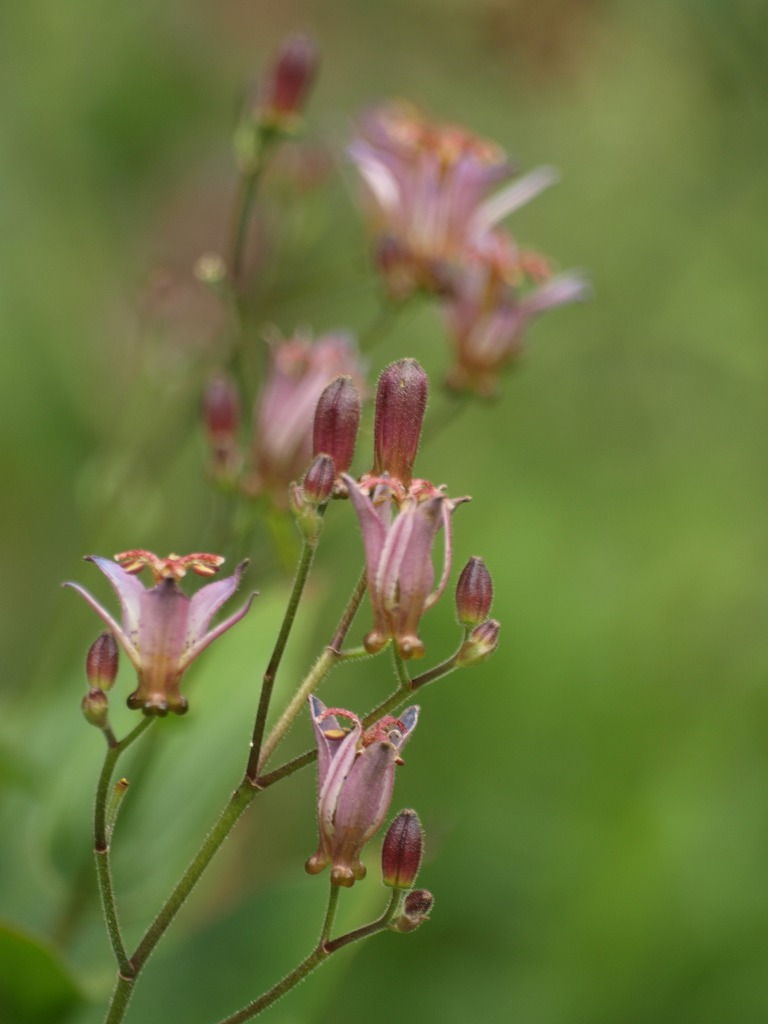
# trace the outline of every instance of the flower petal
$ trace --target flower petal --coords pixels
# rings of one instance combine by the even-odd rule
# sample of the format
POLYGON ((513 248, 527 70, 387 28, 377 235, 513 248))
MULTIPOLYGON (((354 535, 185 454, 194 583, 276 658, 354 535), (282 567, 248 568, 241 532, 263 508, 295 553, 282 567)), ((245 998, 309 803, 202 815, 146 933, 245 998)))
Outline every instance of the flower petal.
POLYGON ((120 643, 135 668, 140 668, 140 658, 137 650, 129 636, 106 609, 86 590, 75 582, 67 581, 63 585, 78 592, 102 619, 120 643))
POLYGON ((359 520, 365 549, 369 584, 369 588, 374 581, 387 535, 387 528, 372 501, 359 487, 356 481, 347 474, 342 474, 342 478, 348 489, 349 496, 359 520))
MULTIPOLYGON (((309 695, 309 700, 311 717, 318 751, 318 780, 320 789, 324 782, 331 764, 346 734, 341 736, 337 739, 328 736, 329 731, 342 730, 336 715, 328 715, 326 706, 314 695, 309 695)), ((354 724, 360 725, 358 717, 350 712, 343 713, 354 724)))
POLYGON ((205 634, 211 620, 218 610, 235 592, 239 584, 243 572, 248 563, 246 559, 238 565, 231 576, 208 584, 200 588, 191 598, 188 617, 188 629, 186 641, 189 646, 198 642, 205 634))
POLYGON ((470 225, 470 235, 481 236, 510 214, 533 199, 541 192, 559 180, 559 173, 555 168, 544 166, 534 170, 498 192, 485 201, 477 208, 470 225))
POLYGON ((180 660, 180 667, 182 671, 204 650, 214 641, 242 619, 248 612, 257 593, 253 592, 249 596, 245 603, 239 610, 217 625, 194 643, 186 646, 180 660))
POLYGON ((583 301, 589 298, 591 294, 591 287, 585 276, 577 272, 571 272, 554 278, 541 286, 522 302, 526 314, 531 315, 537 314, 562 305, 577 301, 583 301))
POLYGON ((85 560, 93 562, 109 580, 118 595, 121 604, 123 615, 123 629, 130 639, 134 646, 138 646, 138 639, 139 621, 142 596, 146 593, 146 589, 136 576, 129 574, 117 563, 109 559, 97 556, 86 556, 85 560))

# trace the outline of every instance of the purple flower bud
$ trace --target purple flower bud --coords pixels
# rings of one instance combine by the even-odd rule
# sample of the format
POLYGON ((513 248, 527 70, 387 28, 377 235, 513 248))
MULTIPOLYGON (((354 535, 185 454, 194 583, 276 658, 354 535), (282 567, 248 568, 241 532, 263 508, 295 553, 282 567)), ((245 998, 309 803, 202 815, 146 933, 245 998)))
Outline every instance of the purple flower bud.
POLYGON ((314 459, 304 478, 303 487, 304 496, 316 505, 324 504, 331 498, 335 476, 334 460, 328 454, 318 454, 314 459))
POLYGON ((395 918, 390 926, 394 930, 401 932, 408 932, 413 931, 421 925, 428 918, 434 904, 434 897, 430 891, 422 889, 418 889, 410 892, 405 898, 399 915, 395 918))
POLYGON ((210 380, 203 397, 203 421, 216 468, 228 468, 236 455, 240 417, 239 396, 234 382, 228 375, 218 374, 210 380))
POLYGON ((90 687, 100 690, 109 690, 113 685, 117 674, 119 657, 116 639, 111 632, 103 632, 93 643, 89 649, 86 660, 86 675, 90 687))
POLYGON ((416 811, 408 809, 400 812, 390 826, 385 837, 382 849, 382 871, 384 884, 394 888, 408 889, 413 885, 420 867, 423 851, 424 833, 416 811))
POLYGON ((82 700, 81 707, 83 714, 89 724, 93 725, 102 730, 108 727, 108 700, 107 696, 101 689, 91 686, 86 695, 82 700))
POLYGON ((262 118, 276 123, 282 127, 293 118, 302 113, 315 78, 319 63, 319 54, 315 43, 309 36, 296 34, 287 38, 283 43, 272 66, 265 78, 264 87, 264 100, 262 106, 262 118))
POLYGON ((373 474, 380 476, 386 473, 391 477, 400 481, 406 488, 411 484, 413 466, 417 452, 428 395, 428 378, 420 364, 414 359, 406 358, 391 364, 383 371, 379 379, 376 401, 374 431, 374 459, 373 474))
POLYGON ((497 650, 500 625, 498 621, 489 619, 474 628, 458 653, 456 663, 458 667, 466 667, 478 664, 490 657, 497 650))
POLYGON ((313 455, 324 453, 332 457, 336 475, 347 471, 351 465, 354 453, 361 412, 360 398, 351 376, 345 375, 336 378, 323 391, 318 401, 315 413, 313 432, 313 455))
POLYGON ((463 625, 469 627, 479 625, 487 619, 490 610, 493 594, 493 588, 491 576, 484 562, 481 558, 473 556, 463 569, 458 581, 456 591, 456 605, 459 622, 463 625))

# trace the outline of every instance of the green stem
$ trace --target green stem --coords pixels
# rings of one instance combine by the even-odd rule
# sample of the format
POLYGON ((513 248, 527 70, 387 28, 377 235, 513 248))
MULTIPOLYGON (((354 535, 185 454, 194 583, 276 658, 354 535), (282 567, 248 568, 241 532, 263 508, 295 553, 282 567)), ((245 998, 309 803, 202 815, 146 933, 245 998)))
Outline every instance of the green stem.
POLYGON ((229 265, 233 285, 236 289, 242 272, 242 266, 244 261, 246 236, 257 188, 264 166, 264 160, 260 159, 254 169, 246 173, 241 173, 238 184, 238 189, 234 205, 230 231, 229 254, 229 265))
POLYGON ((342 659, 341 648, 354 618, 366 589, 366 575, 364 570, 361 574, 330 643, 319 657, 286 708, 263 745, 258 767, 260 772, 304 706, 308 697, 312 693, 337 662, 342 659))
POLYGON ((315 948, 297 967, 261 996, 235 1013, 222 1020, 218 1024, 242 1024, 256 1016, 273 1004, 305 978, 321 963, 327 959, 335 952, 345 946, 368 937, 388 927, 397 910, 402 893, 400 889, 393 889, 388 906, 380 918, 369 924, 331 940, 329 938, 336 912, 340 889, 332 884, 325 919, 321 935, 315 948))
POLYGON ((342 646, 367 588, 367 577, 366 568, 364 567, 358 580, 329 646, 335 652, 340 654, 342 646))
POLYGON ((457 667, 456 660, 458 655, 458 651, 441 663, 429 670, 415 677, 411 682, 411 689, 416 690, 436 680, 444 677, 454 671, 457 667))
POLYGON ((392 892, 388 906, 379 919, 367 925, 352 931, 326 943, 326 951, 328 956, 347 945, 367 937, 387 928, 398 908, 403 890, 395 888, 392 892))
POLYGON ((247 779, 243 779, 211 831, 206 837, 200 849, 142 938, 134 953, 127 962, 127 970, 120 970, 105 1024, 120 1024, 126 1012, 136 980, 160 939, 170 925, 191 891, 245 809, 258 791, 247 779))
POLYGON ((118 974, 118 977, 104 1024, 120 1024, 124 1017, 133 991, 133 985, 134 979, 118 974))
MULTIPOLYGON (((448 674, 456 669, 456 653, 443 662, 412 680, 408 677, 401 659, 400 660, 404 674, 402 678, 399 673, 401 687, 365 716, 362 721, 365 729, 383 716, 401 707, 415 690, 448 674)), ((259 789, 265 789, 284 778, 313 763, 317 757, 316 748, 300 754, 271 772, 258 778, 259 789)), ((348 656, 346 652, 340 656, 344 660, 348 656)))
POLYGON ((328 938, 335 918, 339 896, 339 888, 331 884, 328 905, 320 938, 314 950, 292 971, 261 996, 238 1011, 222 1020, 219 1024, 240 1024, 256 1016, 278 1000, 306 977, 317 966, 330 955, 327 949, 328 938))
POLYGON ((310 571, 317 545, 305 540, 288 604, 268 666, 264 674, 258 709, 255 722, 246 772, 246 776, 253 784, 257 777, 267 717, 276 677, 285 648, 310 571))
POLYGON ((110 842, 111 826, 108 820, 108 810, 113 801, 110 797, 111 782, 117 762, 122 754, 152 723, 153 718, 145 718, 121 741, 117 741, 110 729, 104 731, 108 746, 97 787, 94 814, 94 853, 99 889, 106 926, 112 948, 120 972, 129 974, 131 967, 120 928, 110 864, 110 842))
POLYGON ((233 795, 211 831, 207 835, 194 859, 184 873, 159 913, 144 935, 131 958, 131 963, 137 976, 160 939, 178 912, 204 871, 243 812, 258 791, 248 780, 244 779, 233 795))
POLYGON ((260 789, 265 789, 284 778, 290 776, 300 769, 313 763, 317 758, 317 751, 315 747, 314 749, 306 751, 266 775, 259 777, 258 784, 260 789))
POLYGON ((269 735, 263 744, 258 770, 262 769, 306 703, 308 697, 317 687, 323 679, 329 672, 339 657, 332 649, 326 648, 316 661, 285 709, 269 735))

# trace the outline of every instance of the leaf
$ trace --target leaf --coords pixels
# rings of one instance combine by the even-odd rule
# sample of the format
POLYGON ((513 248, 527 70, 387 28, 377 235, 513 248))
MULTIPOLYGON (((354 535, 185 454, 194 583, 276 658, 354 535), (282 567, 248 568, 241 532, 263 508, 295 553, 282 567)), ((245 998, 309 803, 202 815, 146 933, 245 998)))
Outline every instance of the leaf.
POLYGON ((0 922, 0 1018, 4 1024, 57 1024, 64 1021, 69 1014, 84 998, 77 984, 53 951, 46 944, 8 924, 0 922))

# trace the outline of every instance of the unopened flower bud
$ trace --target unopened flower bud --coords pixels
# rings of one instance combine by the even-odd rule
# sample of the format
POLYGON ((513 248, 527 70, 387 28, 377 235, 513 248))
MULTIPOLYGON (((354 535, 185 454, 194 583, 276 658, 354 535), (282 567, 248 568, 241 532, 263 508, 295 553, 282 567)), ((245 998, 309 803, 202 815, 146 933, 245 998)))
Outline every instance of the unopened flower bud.
POLYGON ((341 375, 331 382, 322 393, 316 407, 313 430, 313 454, 318 455, 324 453, 331 456, 337 475, 348 471, 353 459, 361 412, 360 398, 351 376, 341 375))
POLYGON ((460 650, 456 660, 457 667, 466 667, 478 664, 490 657, 497 649, 500 625, 497 620, 489 619, 474 628, 460 650))
POLYGON ((424 833, 419 819, 415 811, 409 809, 401 811, 393 821, 386 834, 382 849, 382 871, 384 884, 391 887, 404 889, 409 888, 414 884, 420 866, 423 850, 424 833))
POLYGON ((261 118, 283 128, 290 126, 290 121, 302 113, 318 68, 319 56, 315 43, 309 36, 296 34, 287 38, 283 43, 274 63, 265 78, 263 102, 261 106, 261 118))
POLYGON ((100 691, 109 690, 113 685, 117 674, 119 658, 117 643, 113 633, 107 631, 101 634, 93 643, 89 649, 86 660, 86 674, 89 686, 100 691))
POLYGON ((330 498, 332 494, 335 475, 334 459, 328 454, 318 454, 314 459, 304 478, 303 485, 303 491, 305 498, 317 505, 325 504, 330 498))
POLYGON ((433 895, 428 890, 418 889, 410 892, 405 898, 400 912, 390 926, 394 930, 401 932, 410 932, 419 927, 424 921, 428 919, 434 903, 433 895))
POLYGON ((482 558, 472 556, 460 574, 456 590, 456 605, 459 622, 463 625, 468 627, 481 625, 487 618, 490 610, 493 594, 493 588, 491 576, 482 558))
POLYGON ((411 482, 413 466, 417 452, 428 395, 428 377, 416 359, 406 358, 391 364, 383 371, 379 379, 376 401, 374 431, 374 459, 373 474, 378 475, 388 474, 408 487, 411 482))
POLYGON ((225 468, 230 465, 236 452, 240 419, 239 397, 235 383, 228 375, 218 374, 210 380, 203 397, 203 416, 204 424, 216 468, 225 468))
POLYGON ((81 703, 81 708, 84 716, 89 723, 103 730, 108 726, 108 700, 107 696, 101 689, 91 686, 81 703))

